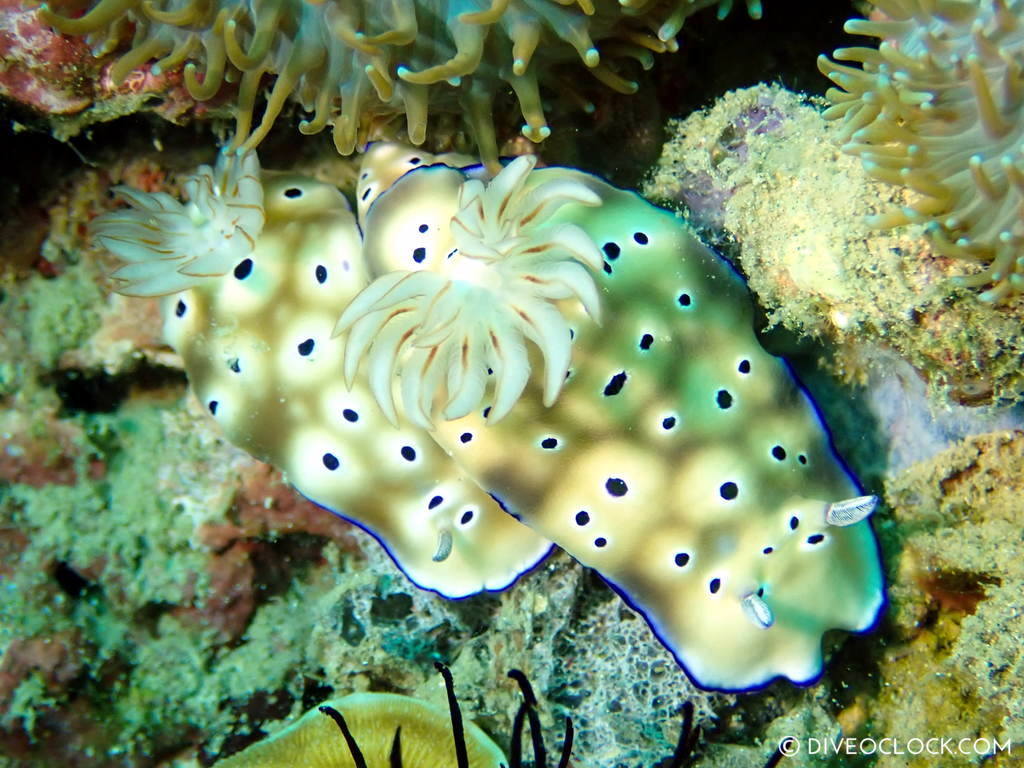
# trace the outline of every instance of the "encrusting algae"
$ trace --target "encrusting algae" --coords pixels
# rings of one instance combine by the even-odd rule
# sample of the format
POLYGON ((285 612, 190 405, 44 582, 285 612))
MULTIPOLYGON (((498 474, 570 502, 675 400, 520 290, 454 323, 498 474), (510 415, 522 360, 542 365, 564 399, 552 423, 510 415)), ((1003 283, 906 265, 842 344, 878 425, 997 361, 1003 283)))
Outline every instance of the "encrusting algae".
MULTIPOLYGON (((906 203, 907 191, 872 179, 858 159, 840 151, 842 122, 823 118, 822 105, 778 86, 761 85, 728 93, 708 109, 671 122, 662 157, 641 190, 646 197, 663 205, 684 205, 686 218, 742 271, 766 315, 765 328, 787 328, 793 335, 825 341, 826 352, 813 352, 823 367, 857 386, 874 389, 874 372, 888 377, 898 371, 888 360, 891 354, 909 363, 939 414, 956 405, 1008 407, 1024 398, 1024 327, 1013 295, 998 303, 980 301, 977 290, 956 286, 955 277, 964 273, 964 262, 932 252, 924 223, 886 229, 872 226, 874 218, 906 203)), ((777 330, 769 348, 790 354, 791 345, 777 330)), ((864 433, 862 422, 848 425, 851 434, 864 433)), ((847 453, 846 457, 863 469, 863 464, 847 453)))

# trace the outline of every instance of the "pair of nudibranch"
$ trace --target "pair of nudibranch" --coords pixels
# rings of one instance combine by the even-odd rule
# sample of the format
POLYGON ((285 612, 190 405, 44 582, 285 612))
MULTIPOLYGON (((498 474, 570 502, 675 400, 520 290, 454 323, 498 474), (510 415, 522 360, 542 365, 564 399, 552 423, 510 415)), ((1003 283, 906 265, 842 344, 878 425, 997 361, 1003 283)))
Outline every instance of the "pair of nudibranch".
POLYGON ((366 152, 355 193, 356 213, 337 187, 309 178, 260 170, 254 154, 225 154, 186 183, 186 204, 162 193, 120 192, 132 207, 100 218, 96 240, 126 263, 114 275, 123 293, 165 296, 165 334, 184 359, 193 389, 232 441, 280 467, 302 494, 371 530, 415 583, 450 597, 506 587, 545 556, 553 541, 596 570, 642 614, 699 685, 728 691, 761 686, 779 675, 807 683, 821 672, 821 635, 831 627, 863 632, 873 624, 883 604, 882 568, 868 517, 877 499, 862 494, 834 452, 816 409, 784 363, 763 350, 752 330, 752 307, 745 286, 725 262, 705 248, 678 217, 591 175, 568 168, 537 168, 533 157, 516 158, 493 178, 469 160, 382 143, 366 152))

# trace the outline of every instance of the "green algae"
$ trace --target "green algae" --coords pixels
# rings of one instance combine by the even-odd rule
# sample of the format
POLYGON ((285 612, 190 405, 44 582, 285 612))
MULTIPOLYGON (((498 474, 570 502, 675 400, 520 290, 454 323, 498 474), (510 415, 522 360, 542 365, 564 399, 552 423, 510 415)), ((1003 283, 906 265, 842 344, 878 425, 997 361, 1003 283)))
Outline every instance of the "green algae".
POLYGON ((858 160, 841 153, 836 138, 838 127, 822 118, 819 104, 777 86, 760 85, 724 94, 711 108, 670 123, 671 138, 643 191, 649 197, 676 207, 689 200, 687 214, 739 267, 766 314, 767 327, 778 325, 832 345, 829 369, 850 381, 864 383, 874 360, 863 351, 872 344, 891 349, 921 372, 935 401, 1008 404, 1024 398, 1022 301, 999 307, 982 303, 975 292, 956 288, 951 279, 964 264, 932 254, 919 225, 884 231, 870 229, 866 218, 904 203, 903 192, 868 178, 858 160))
POLYGON ((191 521, 175 513, 170 498, 156 491, 169 453, 199 463, 208 460, 190 436, 176 444, 170 440, 163 413, 155 409, 130 409, 113 415, 95 414, 80 418, 87 435, 82 457, 99 457, 105 464, 104 477, 70 486, 34 488, 15 485, 9 491, 9 502, 16 510, 15 521, 32 532, 32 542, 26 556, 64 560, 83 571, 94 570, 98 564, 107 581, 117 585, 118 603, 129 613, 150 602, 179 601, 188 571, 201 570, 202 555, 190 550, 191 521), (178 557, 189 561, 178 565, 178 557))
POLYGON ((25 312, 24 326, 28 342, 28 351, 34 361, 45 370, 54 369, 64 351, 79 348, 99 327, 99 316, 96 309, 101 303, 102 295, 96 283, 97 274, 94 269, 77 268, 69 269, 51 280, 36 276, 31 279, 20 300, 21 310, 25 312))
MULTIPOLYGON (((81 664, 97 672, 111 660, 127 665, 140 647, 138 616, 154 605, 181 603, 190 578, 203 573, 203 554, 190 548, 191 525, 172 514, 169 502, 152 487, 166 453, 183 448, 167 441, 161 413, 149 409, 115 415, 93 415, 80 419, 88 425, 85 431, 118 436, 117 445, 107 445, 105 476, 68 486, 48 485, 38 488, 15 484, 3 490, 0 511, 4 523, 27 533, 29 543, 19 555, 19 564, 6 588, 11 598, 0 605, 0 630, 7 646, 14 637, 46 636, 63 629, 74 631, 76 652, 84 654, 81 664), (83 575, 88 585, 76 599, 52 588, 55 568, 66 568, 83 575), (142 445, 161 446, 161 452, 143 449, 142 445)), ((54 705, 53 698, 28 695, 19 688, 5 722, 54 705)), ((86 439, 83 456, 96 446, 86 439)), ((154 687, 166 696, 167 686, 154 687)), ((32 677, 26 684, 37 685, 32 677)))

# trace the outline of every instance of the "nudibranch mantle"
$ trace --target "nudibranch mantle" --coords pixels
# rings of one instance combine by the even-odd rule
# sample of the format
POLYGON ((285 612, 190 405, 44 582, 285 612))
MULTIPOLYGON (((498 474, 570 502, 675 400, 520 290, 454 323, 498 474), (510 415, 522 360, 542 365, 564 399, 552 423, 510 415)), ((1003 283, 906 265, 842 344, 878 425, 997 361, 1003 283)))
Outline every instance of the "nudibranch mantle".
MULTIPOLYGON (((281 469, 304 496, 360 524, 376 536, 415 584, 453 598, 505 587, 546 555, 551 544, 506 515, 482 489, 467 478, 428 434, 417 428, 393 428, 377 405, 364 377, 357 377, 349 389, 341 377, 342 342, 330 337, 339 312, 368 282, 356 220, 342 194, 333 186, 304 177, 263 172, 262 183, 265 224, 251 251, 215 280, 203 280, 190 289, 164 298, 165 338, 183 357, 194 392, 233 442, 281 469)), ((140 194, 128 200, 136 205, 146 197, 140 194)), ((135 208, 139 217, 148 221, 144 208, 135 208)), ((246 164, 251 154, 230 162, 246 164)), ((117 212, 110 217, 124 218, 132 214, 117 212)))
MULTIPOLYGON (((527 347, 526 387, 502 420, 490 418, 497 386, 484 386, 480 406, 456 419, 437 418, 447 398, 414 399, 434 422, 432 431, 415 425, 401 407, 390 424, 383 398, 402 404, 409 352, 392 345, 383 386, 371 387, 364 364, 348 388, 343 380, 347 335, 332 336, 338 318, 361 291, 372 293, 397 270, 443 275, 448 255, 459 246, 451 226, 479 169, 438 166, 427 154, 376 144, 367 154, 356 197, 364 239, 342 196, 328 185, 292 176, 262 175, 266 223, 253 251, 221 278, 166 298, 168 339, 184 356, 193 388, 234 442, 281 467, 303 494, 371 529, 415 582, 451 597, 503 586, 544 557, 551 539, 601 575, 641 612, 699 686, 723 690, 751 689, 783 676, 801 684, 814 680, 822 668, 821 637, 830 628, 864 632, 873 625, 885 601, 879 553, 867 516, 877 501, 861 492, 834 452, 815 408, 785 364, 762 349, 752 330, 752 306, 744 285, 727 264, 705 248, 677 217, 583 172, 559 168, 531 169, 520 179, 524 196, 542 188, 573 190, 542 223, 549 235, 570 228, 573 244, 585 236, 600 254, 600 269, 584 245, 565 251, 596 289, 596 301, 578 290, 547 297, 571 338, 571 361, 556 399, 549 398, 545 378, 528 375, 552 359, 535 344, 527 347), (590 317, 600 307, 601 327, 590 317)), ((129 199, 145 218, 144 194, 129 199)), ((491 185, 510 182, 504 170, 491 185)))

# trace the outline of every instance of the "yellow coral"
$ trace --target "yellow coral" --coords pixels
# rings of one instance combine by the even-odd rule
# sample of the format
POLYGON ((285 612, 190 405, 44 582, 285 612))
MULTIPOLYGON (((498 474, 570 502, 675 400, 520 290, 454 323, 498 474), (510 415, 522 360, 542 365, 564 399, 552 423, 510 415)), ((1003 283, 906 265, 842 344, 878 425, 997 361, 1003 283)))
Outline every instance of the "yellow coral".
POLYGON ((317 768, 381 768, 388 765, 399 765, 405 768, 428 768, 439 765, 453 766, 464 765, 468 768, 498 768, 508 763, 502 751, 481 729, 471 722, 459 724, 466 741, 460 743, 454 739, 450 714, 411 697, 382 693, 356 693, 334 701, 326 702, 274 736, 218 763, 217 768, 255 768, 292 765, 302 765, 317 768), (458 763, 457 752, 460 746, 466 752, 466 762, 458 763), (397 763, 390 757, 396 750, 400 756, 397 763))
MULTIPOLYGON (((536 696, 526 676, 520 670, 510 670, 508 676, 516 681, 523 696, 513 727, 509 761, 498 746, 476 725, 463 719, 450 670, 442 664, 434 662, 445 683, 448 708, 445 712, 417 699, 396 694, 358 693, 320 705, 280 732, 216 764, 216 768, 266 768, 301 765, 311 768, 405 768, 522 768, 522 740, 524 725, 529 724, 533 746, 534 765, 546 766, 546 753, 541 735, 536 696)), ((568 768, 575 733, 571 719, 567 717, 558 768, 568 768)), ((688 704, 680 745, 690 733, 692 706, 688 704)))

